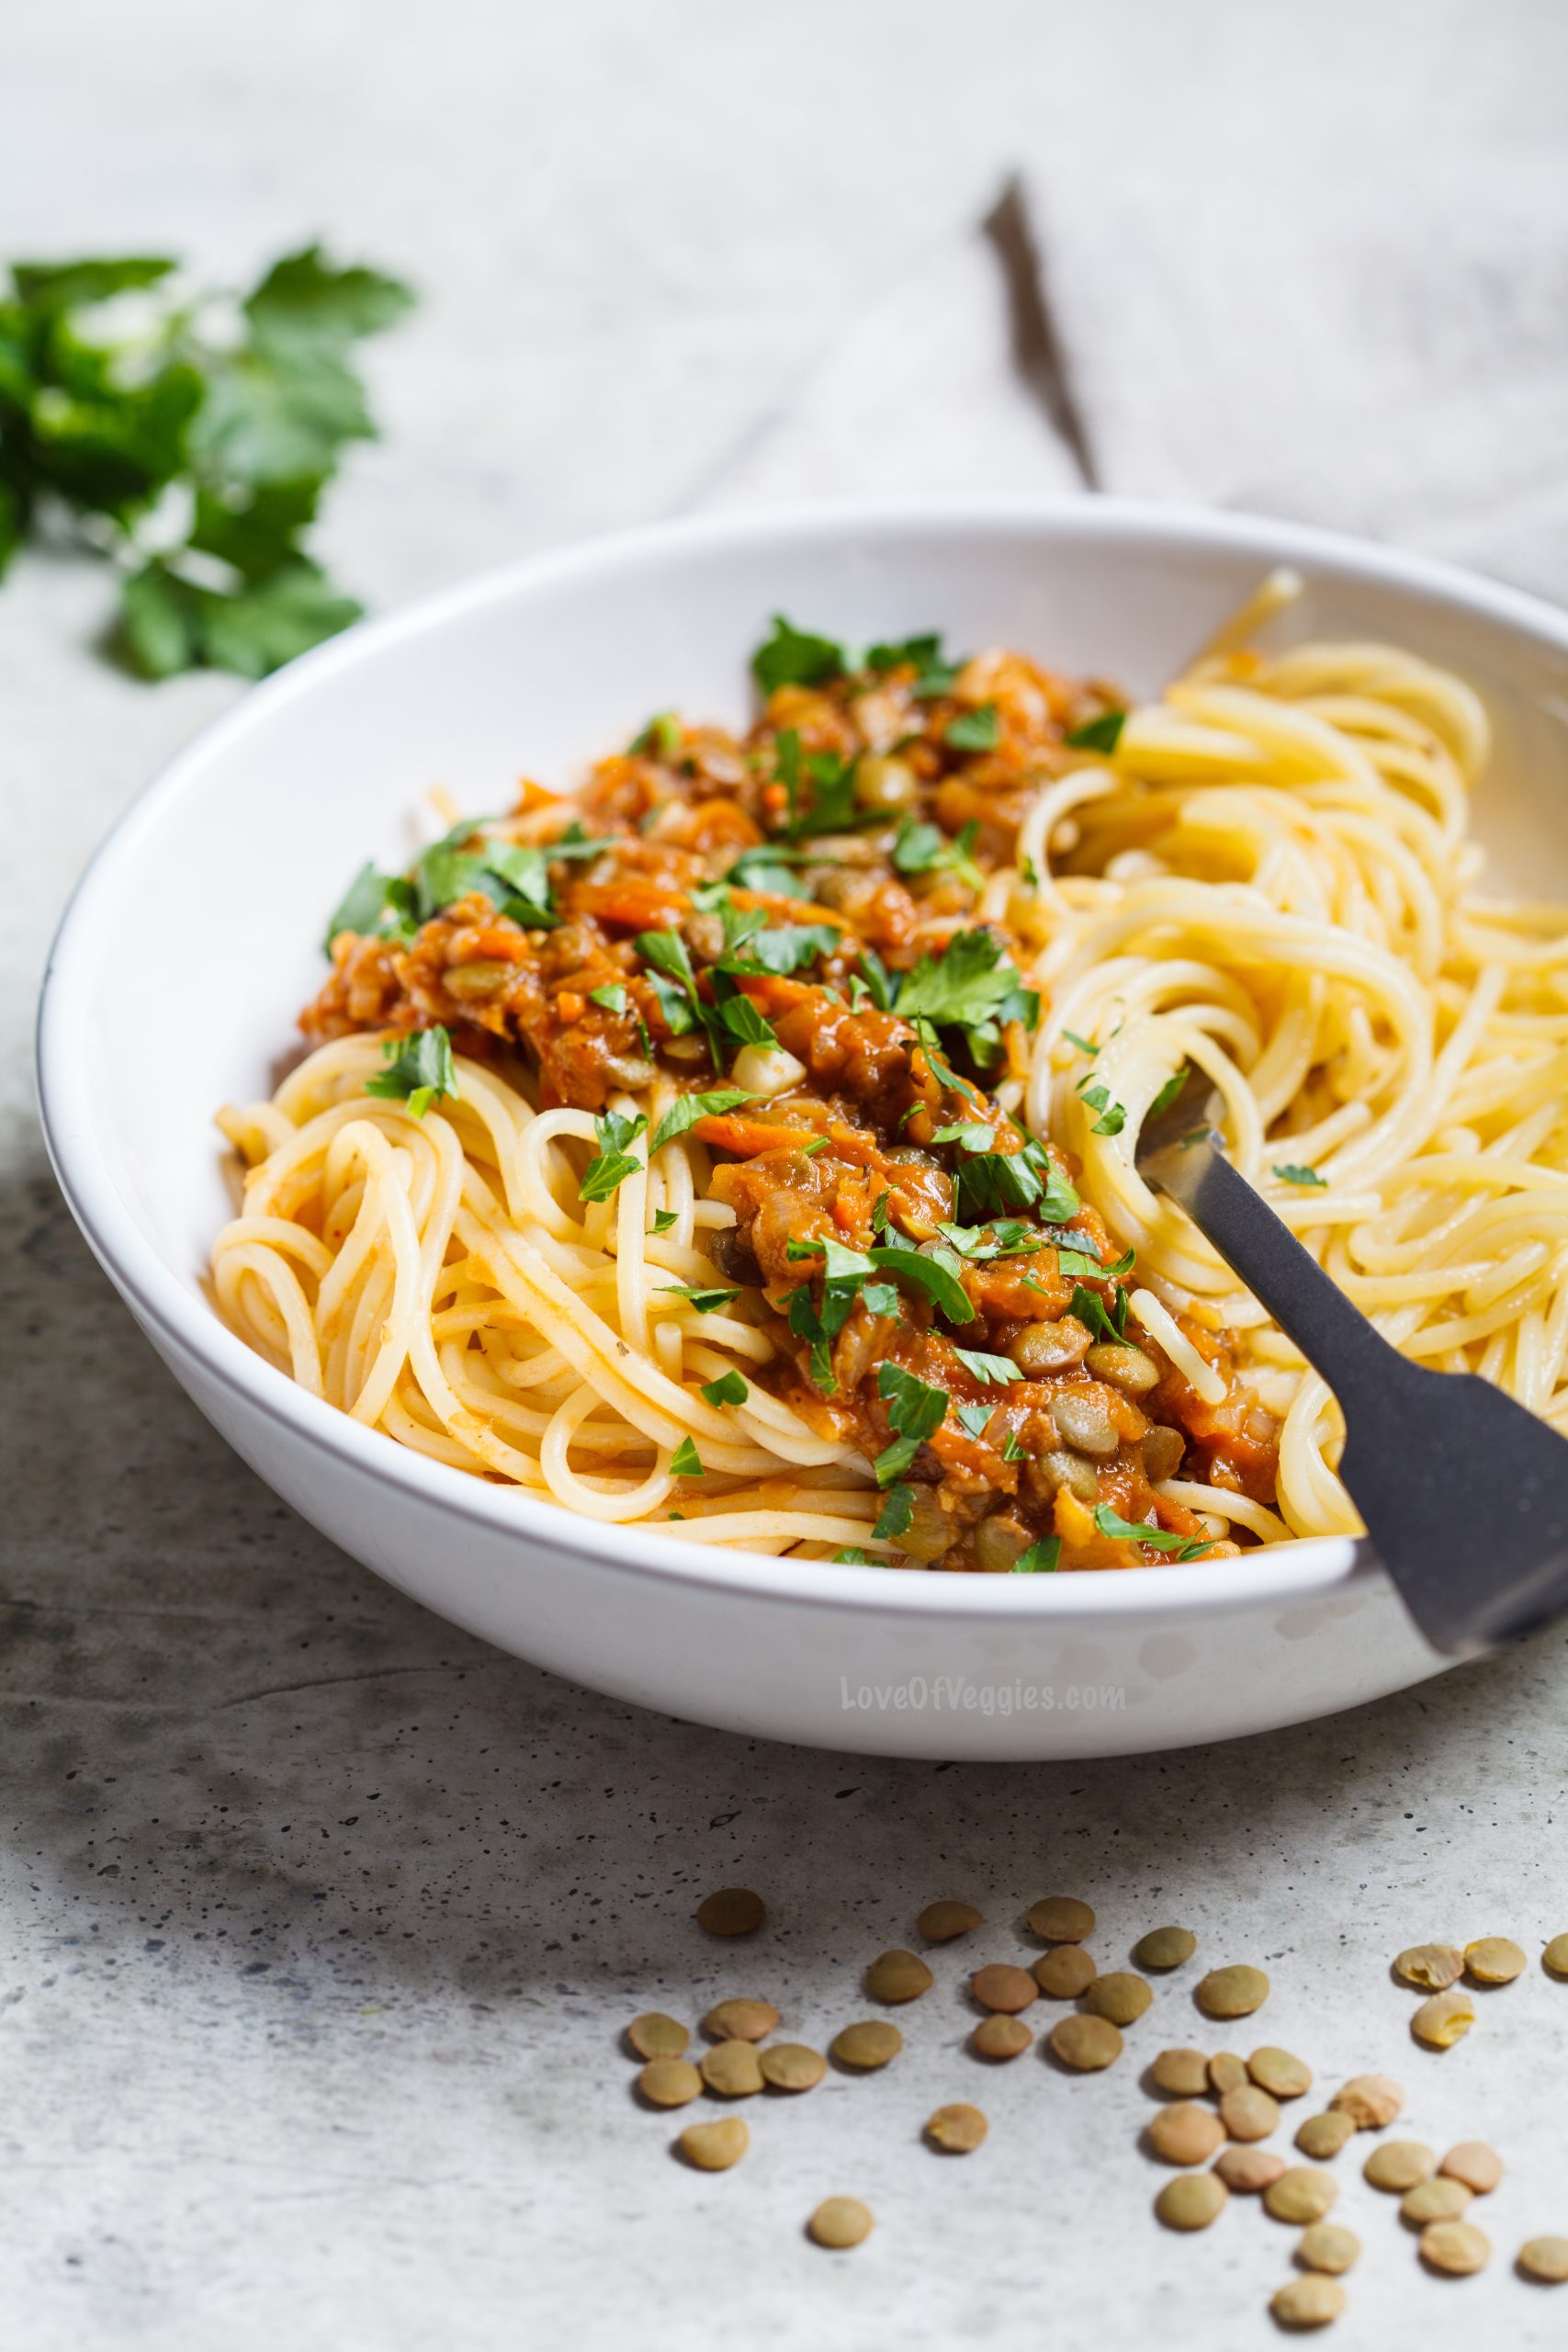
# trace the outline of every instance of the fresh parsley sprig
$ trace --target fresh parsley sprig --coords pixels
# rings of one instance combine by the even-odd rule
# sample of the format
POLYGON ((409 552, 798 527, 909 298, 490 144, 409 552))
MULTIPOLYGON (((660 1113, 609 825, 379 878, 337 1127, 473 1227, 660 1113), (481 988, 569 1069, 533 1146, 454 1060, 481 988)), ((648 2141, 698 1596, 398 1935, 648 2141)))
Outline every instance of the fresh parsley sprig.
POLYGON ((888 1421, 896 1439, 878 1456, 874 1466, 878 1484, 885 1488, 894 1483, 913 1462, 921 1443, 936 1432, 945 1419, 950 1402, 947 1393, 893 1362, 883 1363, 878 1374, 878 1393, 888 1403, 888 1421))
POLYGON ((445 1026, 438 1025, 387 1041, 382 1050, 387 1068, 366 1081, 365 1092, 374 1097, 403 1102, 413 1115, 422 1119, 434 1101, 457 1096, 457 1083, 449 1035, 445 1026))
POLYGON ((593 1120, 597 1150, 585 1170, 579 1189, 579 1198, 586 1204, 610 1200, 626 1179, 637 1172, 642 1164, 628 1148, 648 1128, 647 1115, 639 1114, 633 1118, 610 1111, 593 1120))
POLYGON ((132 256, 11 266, 9 292, 0 294, 0 566, 58 510, 73 517, 86 543, 108 554, 121 573, 120 649, 141 675, 160 679, 202 664, 259 678, 359 617, 360 605, 333 585, 305 548, 324 491, 349 444, 376 435, 353 354, 355 343, 395 323, 414 300, 407 286, 369 267, 337 267, 315 244, 278 261, 243 300, 184 285, 172 257, 132 256))

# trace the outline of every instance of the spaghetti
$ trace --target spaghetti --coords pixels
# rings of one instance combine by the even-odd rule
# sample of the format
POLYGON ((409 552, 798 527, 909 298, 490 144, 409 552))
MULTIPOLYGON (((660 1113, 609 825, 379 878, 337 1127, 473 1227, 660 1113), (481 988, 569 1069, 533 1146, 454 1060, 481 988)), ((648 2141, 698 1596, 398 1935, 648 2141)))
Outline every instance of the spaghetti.
POLYGON ((1465 815, 1488 745, 1483 709, 1463 683, 1391 648, 1314 644, 1269 659, 1243 641, 1284 594, 1279 582, 1154 706, 997 653, 950 663, 931 637, 850 657, 781 623, 757 658, 763 716, 742 741, 661 717, 566 806, 531 786, 511 820, 457 825, 404 876, 360 876, 333 924, 332 977, 304 1023, 317 1045, 271 1100, 220 1118, 245 1169, 243 1211, 214 1244, 215 1298, 232 1329, 311 1393, 420 1453, 592 1517, 741 1550, 983 1569, 1135 1566, 1357 1527, 1334 1466, 1342 1435, 1331 1396, 1177 1209, 1144 1186, 1133 1161, 1140 1121, 1189 1057, 1214 1081, 1235 1160, 1349 1295, 1407 1354, 1486 1375, 1568 1430, 1568 915, 1481 895, 1465 815))

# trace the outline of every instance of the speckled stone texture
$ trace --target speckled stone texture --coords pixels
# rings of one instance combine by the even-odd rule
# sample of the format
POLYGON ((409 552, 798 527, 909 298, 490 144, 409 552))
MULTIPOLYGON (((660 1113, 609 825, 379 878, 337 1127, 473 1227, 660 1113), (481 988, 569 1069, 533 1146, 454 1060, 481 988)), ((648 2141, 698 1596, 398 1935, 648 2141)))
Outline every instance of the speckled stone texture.
MULTIPOLYGON (((1559 2344, 1568 2306, 1510 2275, 1518 2242, 1568 2225, 1561 2120, 1568 1989, 1540 1973, 1540 1943, 1567 1926, 1563 1634, 1358 1715, 1232 1747, 1134 1762, 1010 1770, 866 1761, 750 1744, 609 1704, 475 1645, 367 1577, 269 1498, 176 1393, 93 1267, 45 1171, 30 1114, 27 1036, 43 945, 71 877, 136 785, 237 691, 221 678, 132 686, 94 652, 108 605, 102 576, 61 549, 25 560, 0 595, 4 1158, 0 1161, 0 1429, 6 1447, 0 1785, 0 2310, 6 2344, 33 2352, 487 2352, 490 2346, 910 2347, 1269 2344, 1267 2296, 1289 2273, 1293 2235, 1241 2199, 1198 2241, 1156 2228, 1141 2068, 1165 2042, 1220 2043, 1190 1999, 1203 1968, 1245 1959, 1269 1970, 1270 2003, 1225 2039, 1299 2050, 1328 2092, 1348 2072, 1387 2068, 1410 2088, 1402 2130, 1434 2145, 1487 2137, 1510 2168, 1480 2215, 1497 2256, 1480 2279, 1434 2280, 1348 2150, 1337 2214, 1364 2238, 1343 2340, 1392 2346, 1559 2344), (898 2016, 907 2050, 885 2074, 747 2103, 752 2151, 732 2174, 701 2177, 669 2153, 682 2120, 638 2108, 620 2029, 649 2006, 691 2020, 730 1992, 774 1999, 785 2036, 817 2043, 868 2013, 860 1974, 940 1894, 973 1898, 989 1924, 933 1955, 935 1988, 898 2016), (984 1960, 1033 1958, 1021 1913, 1052 1891, 1091 1900, 1103 1966, 1168 1920, 1200 1937, 1107 2076, 1072 2079, 1039 2055, 987 2069, 968 2056, 965 1976, 984 1960), (1418 2050, 1389 1960, 1412 1940, 1513 1934, 1532 1963, 1450 2053, 1418 2050), (769 1924, 747 1943, 714 1943, 693 1924, 701 1894, 742 1882, 766 1895, 769 1924), (834 2256, 807 2242, 807 2215, 829 2193, 863 2197, 878 2216, 867 2245, 834 2256), (959 2163, 921 2146, 926 2115, 961 2098, 989 2113, 987 2144, 959 2163)), ((1197 154, 1224 158, 1225 107, 1301 84, 1323 116, 1325 168, 1403 90, 1427 108, 1432 147, 1478 120, 1525 156, 1552 100, 1537 50, 1550 10, 1392 5, 1288 9, 868 1, 769 13, 711 0, 581 0, 570 9, 281 0, 256 12, 24 0, 6 10, 0 75, 0 220, 12 251, 174 244, 232 276, 315 230, 422 280, 425 309, 371 356, 388 440, 357 458, 333 508, 329 548, 345 576, 383 605, 537 545, 714 498, 852 486, 848 416, 874 426, 879 318, 906 401, 929 254, 934 381, 945 318, 978 319, 965 241, 1014 164, 1136 148, 1188 187, 1197 154)), ((940 439, 943 486, 963 487, 967 356, 946 412, 907 437, 907 486, 940 439)), ((1029 468, 1022 409, 1004 387, 987 411, 1029 468)), ((1077 478, 1043 415, 1037 479, 1077 478)))

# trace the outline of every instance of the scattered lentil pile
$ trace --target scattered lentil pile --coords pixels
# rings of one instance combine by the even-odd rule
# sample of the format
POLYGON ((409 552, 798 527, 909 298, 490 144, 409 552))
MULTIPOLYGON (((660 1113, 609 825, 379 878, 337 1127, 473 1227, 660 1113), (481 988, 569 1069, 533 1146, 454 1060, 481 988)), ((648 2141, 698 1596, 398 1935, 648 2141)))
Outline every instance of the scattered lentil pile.
MULTIPOLYGON (((1298 2230, 1294 2275, 1276 2290, 1268 2308, 1284 2330, 1314 2330, 1337 2320, 1348 2305, 1340 2279, 1360 2258, 1360 2239, 1329 2216, 1339 2193, 1330 2165, 1359 2133, 1382 2133, 1403 2112, 1405 2093, 1390 2076, 1371 2073, 1350 2078, 1292 2132, 1298 2164, 1260 2144, 1286 2126, 1286 2109, 1313 2089, 1314 2069, 1291 2051, 1263 2043, 1247 2055, 1173 2045, 1152 2057, 1144 2082, 1157 2104, 1142 2136, 1145 2153, 1172 2172, 1153 2200, 1156 2218, 1171 2232, 1200 2233, 1216 2222, 1235 2196, 1255 2196, 1269 2217, 1298 2230)), ((1097 1925, 1094 1909, 1077 1897, 1049 1895, 1025 1913, 1027 1932, 1047 1949, 1030 1965, 990 1960, 970 1973, 966 1991, 978 2018, 966 2044, 973 2057, 994 2065, 1017 2060, 1035 2041, 1022 2016, 1040 2000, 1077 2005, 1050 2024, 1044 2048, 1060 2067, 1080 2075, 1105 2070, 1124 2054, 1124 2034, 1150 2010, 1155 1990, 1140 1972, 1100 1969, 1086 1946, 1097 1925)), ((769 1999, 739 1995, 717 2001, 701 2020, 708 2049, 693 2063, 688 2027, 660 2012, 640 2013, 625 2028, 626 2045, 642 2063, 636 2089, 650 2108, 681 2109, 705 2093, 728 2104, 769 2091, 793 2098, 818 2086, 829 2061, 807 2044, 772 2041, 782 2015, 769 1999)), ((1393 2200, 1428 2274, 1468 2277, 1489 2263, 1492 2243, 1468 2212, 1503 2181, 1504 2162, 1485 2142, 1461 2141, 1441 2156, 1419 2141, 1379 2138, 1359 2167, 1366 2183, 1393 2200)), ((1462 1980, 1492 1991, 1517 1981, 1529 1962, 1513 1939, 1488 1934, 1462 1947, 1436 1941, 1407 1947, 1393 1962, 1395 1977, 1426 1996, 1411 2018, 1414 2038, 1427 2050, 1448 2050, 1470 2030, 1477 2012, 1462 1980)), ((1191 1989, 1202 2016, 1226 2023, 1255 2015, 1270 1995, 1268 1974, 1249 1963, 1227 1962, 1206 1972, 1191 1989)), ((750 2148, 749 2126, 734 2114, 685 2126, 672 2144, 686 2164, 705 2173, 730 2169, 750 2148)), ((840 2073, 861 2075, 890 2064, 904 2048, 903 2032, 886 2018, 840 2027, 828 2047, 840 2073)), ((885 2007, 908 2007, 933 1987, 933 1970, 918 1953, 897 1947, 869 1962, 863 1980, 866 1997, 885 2007)), ((864 2243, 875 2226, 871 2210, 853 2196, 829 2194, 806 2220, 806 2234, 818 2246, 840 2252, 864 2243)), ((921 2128, 925 2145, 946 2155, 968 2155, 983 2146, 991 2127, 981 2108, 959 2099, 937 2107, 921 2128)), ((763 1926, 767 1907, 751 1890, 725 1888, 703 1900, 696 1923, 715 1938, 750 1937, 763 1926)), ((1138 1966, 1169 1978, 1195 1956, 1198 1938, 1181 1926, 1148 1929, 1132 1951, 1138 1966)), ((915 1924, 928 1948, 956 1941, 985 1924, 973 1904, 946 1897, 925 1906, 915 1924)), ((1529 2239, 1516 2257, 1518 2276, 1540 2286, 1568 2283, 1568 2235, 1529 2239)), ((1568 1979, 1568 1933, 1546 1944, 1541 1962, 1548 1975, 1568 1979)))

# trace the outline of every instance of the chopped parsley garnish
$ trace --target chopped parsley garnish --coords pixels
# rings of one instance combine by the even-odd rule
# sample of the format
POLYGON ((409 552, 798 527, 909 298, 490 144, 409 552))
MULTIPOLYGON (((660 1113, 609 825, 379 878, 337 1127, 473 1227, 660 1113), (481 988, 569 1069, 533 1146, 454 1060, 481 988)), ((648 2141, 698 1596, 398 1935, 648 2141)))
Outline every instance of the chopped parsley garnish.
POLYGON ((1097 752, 1110 756, 1116 751, 1127 717, 1126 710, 1117 709, 1105 712, 1066 733, 1065 740, 1068 747, 1097 752))
POLYGON ((358 618, 361 606, 334 585, 308 550, 323 496, 348 446, 376 437, 355 346, 395 323, 414 300, 409 288, 367 266, 339 267, 315 244, 280 258, 244 297, 185 280, 173 256, 102 256, 0 267, 0 573, 26 538, 55 528, 62 509, 79 527, 79 544, 113 561, 121 585, 118 649, 140 675, 157 680, 203 664, 258 679, 358 618))
POLYGON ((436 1025, 404 1037, 388 1040, 382 1050, 388 1068, 367 1080, 365 1091, 373 1097, 403 1101, 414 1116, 423 1118, 433 1101, 457 1096, 457 1085, 449 1034, 444 1026, 436 1025))
POLYGON ((748 996, 739 992, 721 1001, 717 1007, 718 1016, 728 1033, 739 1045, 753 1044, 770 1047, 777 1045, 776 1032, 748 996))
POLYGON ((1118 1281, 1131 1272, 1135 1261, 1135 1252, 1131 1247, 1114 1263, 1105 1264, 1089 1253, 1075 1249, 1060 1248, 1058 1254, 1057 1270, 1064 1276, 1118 1281))
POLYGON ((1085 1104, 1099 1114, 1090 1132, 1097 1135, 1113 1136, 1122 1131, 1127 1114, 1122 1105, 1111 1100, 1108 1088, 1101 1084, 1080 1084, 1078 1091, 1085 1104))
POLYGON ((656 755, 668 763, 675 760, 681 748, 682 729, 677 714, 672 711, 664 711, 651 717, 627 748, 631 756, 656 755))
POLYGON ((753 652, 750 667, 760 690, 766 696, 784 684, 818 685, 843 676, 846 669, 844 648, 831 639, 795 628, 782 614, 773 616, 773 635, 753 652))
POLYGON ((1005 947, 991 931, 982 928, 956 933, 939 956, 925 956, 898 984, 896 1007, 900 1015, 912 1020, 924 1017, 939 1026, 956 1025, 983 1037, 999 1035, 998 1023, 1014 1018, 1032 1029, 1038 1017, 1039 994, 1023 987, 1020 973, 1005 947))
POLYGON ((940 1223, 936 1230, 961 1256, 974 1262, 986 1262, 1010 1256, 1032 1254, 1045 1246, 1047 1237, 1020 1219, 1001 1218, 984 1225, 964 1226, 948 1222, 940 1223))
POLYGON ((652 1223, 652 1232, 657 1237, 666 1236, 679 1221, 679 1213, 671 1209, 664 1208, 655 1211, 652 1223))
POLYGON ((1124 1340, 1129 1303, 1126 1292, 1119 1287, 1114 1290, 1112 1305, 1109 1310, 1099 1294, 1079 1284, 1074 1289, 1068 1312, 1094 1334, 1111 1343, 1121 1343, 1124 1340))
POLYGON ((744 1403, 749 1394, 749 1385, 738 1371, 730 1369, 717 1378, 702 1385, 699 1393, 708 1404, 716 1408, 744 1403))
POLYGON ((740 1296, 739 1289, 673 1284, 660 1286, 661 1295, 671 1295, 683 1301, 700 1314, 708 1314, 720 1310, 740 1296))
POLYGON ((1002 1460, 1009 1462, 1015 1462, 1023 1458, 1023 1450, 1015 1432, 1010 1430, 1007 1434, 1001 1449, 1002 1460))
POLYGON ((969 1374, 983 1384, 1004 1385, 1021 1379, 1024 1376, 1020 1368, 1009 1356, 983 1351, 971 1351, 956 1346, 954 1351, 969 1374))
POLYGON ((893 1363, 883 1363, 878 1374, 878 1393, 888 1404, 888 1421, 896 1439, 882 1452, 874 1466, 878 1484, 885 1487, 895 1482, 914 1460, 921 1442, 935 1433, 944 1421, 950 1402, 946 1392, 893 1363))
POLYGON ((1098 1045, 1093 1044, 1071 1030, 1064 1029, 1061 1035, 1072 1045, 1092 1059, 1100 1049, 1098 1045))
POLYGON ((932 632, 911 637, 902 641, 874 645, 865 652, 864 668, 880 674, 904 665, 914 665, 918 673, 909 690, 916 699, 930 699, 950 692, 964 663, 947 660, 943 655, 941 634, 932 632))
POLYGON ((745 956, 726 957, 721 968, 740 973, 767 973, 784 977, 821 956, 831 955, 843 944, 843 934, 829 924, 783 924, 759 929, 745 940, 745 956))
POLYGON ((400 877, 381 874, 369 861, 359 871, 328 922, 323 945, 329 954, 334 939, 342 931, 367 936, 412 933, 414 910, 411 887, 400 877))
POLYGON ((964 752, 980 752, 995 750, 1000 740, 1000 715, 995 703, 987 703, 953 719, 947 729, 945 741, 952 749, 964 752))
POLYGON ((910 1248, 890 1246, 874 1248, 869 1254, 872 1265, 923 1289, 937 1311, 951 1322, 964 1323, 974 1319, 976 1312, 951 1266, 910 1248))
POLYGON ((1300 1164, 1287 1163, 1273 1166, 1272 1173, 1281 1181, 1295 1186, 1327 1189, 1327 1180, 1314 1170, 1300 1164))
POLYGON ((1094 1511, 1095 1523, 1100 1532, 1111 1540, 1139 1541, 1159 1550, 1172 1553, 1179 1563, 1197 1556, 1211 1547, 1213 1539, 1206 1537, 1186 1538, 1145 1522, 1132 1522, 1120 1516, 1111 1505, 1101 1504, 1094 1511))
POLYGON ((705 1475, 705 1467, 691 1438, 687 1436, 683 1438, 671 1455, 669 1466, 671 1474, 679 1476, 702 1476, 705 1475))
POLYGON ((977 1122, 957 1122, 935 1130, 932 1139, 934 1144, 954 1143, 971 1155, 992 1150, 997 1139, 992 1128, 977 1122))
POLYGON ((789 870, 814 854, 772 842, 743 850, 727 872, 726 879, 729 884, 762 894, 798 897, 798 877, 789 870))
POLYGON ((1059 1225, 1076 1214, 1081 1204, 1077 1193, 1057 1169, 1043 1145, 1030 1137, 1017 1153, 985 1152, 961 1159, 956 1172, 956 1204, 962 1222, 978 1226, 1019 1209, 1035 1209, 1043 1220, 1059 1225))
POLYGON ((726 1087, 701 1093, 682 1094, 677 1098, 660 1122, 649 1148, 653 1153, 690 1128, 702 1118, 722 1114, 756 1098, 745 1089, 726 1087))
POLYGON ((784 831, 785 840, 796 842, 807 837, 836 834, 882 823, 885 812, 863 808, 855 798, 853 781, 857 754, 847 759, 833 752, 802 753, 797 730, 785 729, 776 738, 777 775, 785 786, 789 813, 784 831), (803 797, 803 783, 810 786, 809 797, 803 797))
POLYGON ((971 890, 977 891, 984 886, 984 876, 972 853, 978 832, 977 820, 965 824, 955 837, 950 838, 934 823, 907 820, 901 825, 892 851, 892 863, 898 872, 908 875, 950 871, 971 890))
POLYGON ((831 1565, 868 1565, 868 1556, 864 1549, 859 1546, 848 1546, 840 1549, 832 1557, 831 1565))
POLYGON ((1041 1539, 1032 1545, 1014 1562, 1011 1573, 1038 1573, 1054 1572, 1058 1568, 1062 1546, 1062 1538, 1054 1535, 1041 1539))
POLYGON ((1187 1080, 1187 1071, 1185 1066, 1174 1073, 1158 1091, 1151 1102, 1145 1116, 1152 1120, 1172 1104, 1182 1091, 1187 1080))
POLYGON ((872 1206, 871 1224, 874 1235, 879 1238, 885 1235, 887 1229, 890 1212, 891 1193, 886 1189, 877 1195, 872 1206))
POLYGON ((625 1013, 628 1009, 630 1001, 626 989, 619 984, 608 984, 589 991, 588 1001, 614 1013, 625 1013))
POLYGON ((627 1177, 637 1173, 642 1164, 627 1148, 647 1129, 647 1117, 639 1113, 634 1119, 610 1110, 593 1121, 598 1151, 585 1170, 579 1190, 579 1198, 588 1204, 610 1199, 627 1177))
POLYGON ((872 1532, 874 1538, 895 1541, 908 1531, 913 1517, 914 1490, 908 1484, 900 1483, 895 1485, 888 1493, 872 1532))
POLYGON ((992 1416, 994 1407, 986 1403, 960 1404, 954 1408, 955 1418, 970 1437, 977 1441, 981 1438, 992 1416))

